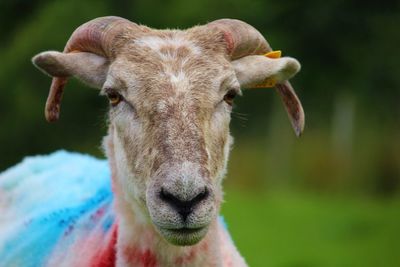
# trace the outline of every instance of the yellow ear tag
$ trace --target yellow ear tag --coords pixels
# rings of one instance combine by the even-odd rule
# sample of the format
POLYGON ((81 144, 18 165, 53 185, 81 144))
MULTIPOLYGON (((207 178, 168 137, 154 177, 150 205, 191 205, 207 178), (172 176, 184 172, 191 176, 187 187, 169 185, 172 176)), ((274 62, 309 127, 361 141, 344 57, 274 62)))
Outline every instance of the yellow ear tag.
POLYGON ((274 58, 272 59, 280 58, 282 53, 281 50, 275 50, 277 51, 272 51, 265 54, 263 55, 269 58, 274 58))
MULTIPOLYGON (((254 86, 254 88, 271 88, 275 86, 277 82, 274 78, 271 77, 266 79, 261 83, 259 84, 254 86)), ((281 57, 281 50, 276 50, 278 51, 272 51, 265 54, 264 55, 264 56, 272 59, 276 59, 281 57)))

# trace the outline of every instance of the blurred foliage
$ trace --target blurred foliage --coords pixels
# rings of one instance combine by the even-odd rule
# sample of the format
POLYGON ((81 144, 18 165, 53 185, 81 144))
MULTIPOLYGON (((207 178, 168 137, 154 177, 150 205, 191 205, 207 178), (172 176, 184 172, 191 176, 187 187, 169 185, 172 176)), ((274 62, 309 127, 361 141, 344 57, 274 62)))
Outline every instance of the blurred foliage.
POLYGON ((228 223, 228 227, 239 249, 245 256, 249 266, 294 267, 373 267, 378 266, 393 267, 400 266, 400 256, 398 252, 400 245, 398 227, 400 220, 398 212, 400 205, 399 199, 387 201, 374 201, 347 196, 339 199, 319 195, 285 191, 280 191, 269 194, 255 194, 251 192, 233 190, 226 195, 226 203, 223 207, 224 218, 228 223))
POLYGON ((289 198, 283 193, 276 203, 265 198, 244 198, 234 195, 232 203, 226 205, 227 217, 235 217, 235 212, 254 222, 259 211, 262 216, 248 229, 236 218, 230 219, 239 246, 255 266, 265 266, 257 260, 255 244, 262 244, 264 240, 241 242, 244 235, 258 235, 250 231, 264 226, 263 231, 270 227, 271 235, 263 235, 274 266, 368 266, 368 258, 362 258, 361 250, 371 257, 371 266, 399 266, 399 260, 390 260, 399 244, 385 239, 400 235, 392 223, 387 229, 383 220, 398 222, 399 216, 392 215, 400 203, 370 208, 367 204, 347 202, 348 196, 361 195, 365 201, 386 201, 398 199, 400 188, 400 36, 400 2, 396 0, 377 1, 313 0, 296 1, 260 0, 219 0, 110 1, 46 0, 1 0, 0 5, 0 89, 2 93, 0 143, 1 147, 0 170, 19 162, 26 155, 48 153, 60 148, 103 156, 99 145, 107 129, 105 121, 108 103, 96 92, 71 79, 66 89, 60 121, 54 124, 45 123, 43 112, 51 79, 38 72, 30 62, 32 55, 45 50, 62 50, 74 28, 97 16, 116 15, 156 28, 185 28, 226 17, 244 20, 259 29, 274 48, 283 50, 284 55, 296 57, 302 64, 302 70, 292 81, 306 112, 306 127, 304 135, 299 139, 295 138, 280 101, 272 90, 248 90, 236 101, 231 128, 235 138, 226 185, 235 192, 246 189, 256 192, 312 192, 333 198, 326 202, 320 198, 289 198), (361 240, 351 240, 351 233, 347 236, 346 224, 358 229, 358 220, 368 219, 371 225, 360 225, 360 231, 378 231, 376 239, 361 240), (304 228, 304 235, 292 240, 288 236, 295 236, 304 228), (307 242, 308 238, 314 243, 303 247, 299 242, 307 242), (387 258, 380 256, 383 249, 387 249, 387 258), (296 222, 292 229, 278 221, 288 224, 296 222), (344 258, 331 257, 336 253, 344 258), (335 260, 330 265, 328 259, 335 260))

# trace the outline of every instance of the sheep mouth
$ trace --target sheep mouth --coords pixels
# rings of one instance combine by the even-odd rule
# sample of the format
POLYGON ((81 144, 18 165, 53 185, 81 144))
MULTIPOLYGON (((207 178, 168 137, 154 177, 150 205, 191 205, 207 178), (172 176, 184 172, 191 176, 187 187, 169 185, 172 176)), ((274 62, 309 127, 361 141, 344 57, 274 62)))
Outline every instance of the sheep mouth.
POLYGON ((193 245, 199 242, 206 234, 208 230, 208 227, 192 228, 183 227, 181 228, 174 229, 160 228, 159 230, 166 240, 175 245, 182 246, 186 246, 193 245))
POLYGON ((182 227, 184 228, 174 229, 167 229, 167 230, 177 234, 190 234, 195 233, 203 229, 204 228, 192 228, 182 227))

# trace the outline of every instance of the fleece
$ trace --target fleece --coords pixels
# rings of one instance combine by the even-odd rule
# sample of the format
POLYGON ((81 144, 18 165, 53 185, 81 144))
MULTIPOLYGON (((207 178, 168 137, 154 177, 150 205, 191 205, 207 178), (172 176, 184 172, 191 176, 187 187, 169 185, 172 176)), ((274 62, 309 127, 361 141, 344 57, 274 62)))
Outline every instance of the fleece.
POLYGON ((113 198, 110 182, 110 172, 107 161, 94 158, 90 156, 62 151, 58 151, 49 155, 28 157, 18 164, 0 174, 0 266, 21 266, 28 267, 65 265, 72 266, 95 266, 99 267, 114 266, 115 262, 115 247, 117 228, 113 207, 113 198), (68 258, 68 255, 81 255, 81 257, 68 258), (68 253, 72 251, 80 253, 68 253))

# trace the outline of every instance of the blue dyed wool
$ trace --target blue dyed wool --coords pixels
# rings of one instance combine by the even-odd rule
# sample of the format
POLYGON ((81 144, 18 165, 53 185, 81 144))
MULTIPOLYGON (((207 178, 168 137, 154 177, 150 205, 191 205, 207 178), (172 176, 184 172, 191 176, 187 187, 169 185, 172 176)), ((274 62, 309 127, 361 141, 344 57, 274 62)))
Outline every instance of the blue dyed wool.
POLYGON ((74 233, 81 235, 89 234, 100 223, 106 235, 114 221, 114 216, 112 206, 112 196, 110 182, 110 173, 107 161, 98 159, 85 155, 63 151, 58 151, 46 156, 28 157, 19 164, 7 170, 0 175, 0 266, 15 266, 34 267, 46 265, 47 259, 61 238, 66 245, 75 241, 74 233), (101 216, 95 214, 99 209, 103 210, 101 216), (102 218, 92 219, 95 215, 102 218))

